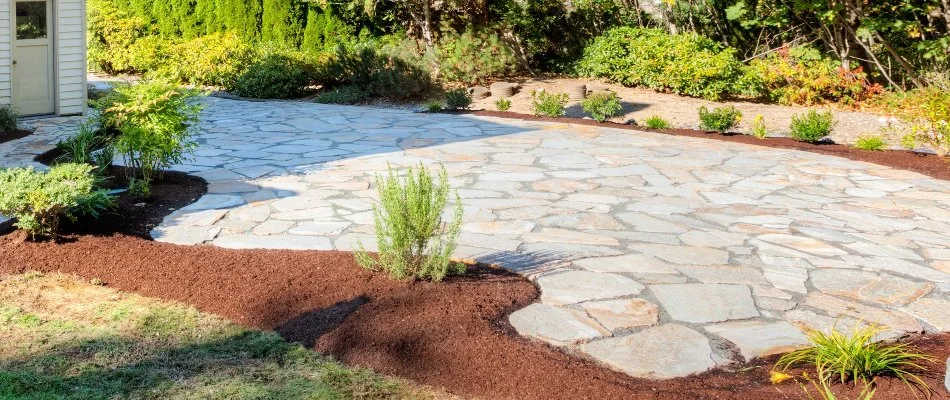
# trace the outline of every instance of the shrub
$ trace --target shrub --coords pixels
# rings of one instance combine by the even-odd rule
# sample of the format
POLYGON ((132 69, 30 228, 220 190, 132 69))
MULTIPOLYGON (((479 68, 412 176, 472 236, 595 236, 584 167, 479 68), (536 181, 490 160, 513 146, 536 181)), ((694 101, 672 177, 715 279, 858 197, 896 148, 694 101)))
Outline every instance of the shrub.
POLYGON ((18 116, 12 106, 8 104, 0 105, 0 132, 7 132, 16 130, 18 127, 18 116))
POLYGON ((196 101, 198 92, 167 83, 151 81, 132 85, 122 85, 115 87, 110 94, 94 103, 100 111, 100 126, 117 134, 113 144, 116 151, 122 155, 127 166, 136 168, 136 177, 142 180, 146 185, 150 183, 156 172, 180 162, 196 145, 192 138, 192 128, 196 123, 201 107, 196 101))
POLYGON ((472 97, 463 89, 454 89, 446 92, 445 94, 446 108, 451 110, 466 109, 472 104, 472 97))
POLYGON ((436 91, 437 87, 426 67, 413 51, 407 48, 408 43, 399 43, 395 45, 383 46, 372 41, 353 46, 339 46, 327 64, 325 70, 329 83, 355 85, 360 87, 370 96, 379 97, 396 100, 403 100, 423 98, 436 91))
POLYGON ((263 99, 280 99, 299 98, 308 92, 311 81, 310 67, 301 59, 281 54, 272 54, 253 64, 236 79, 228 89, 238 96, 263 99))
POLYGON ((653 115, 647 118, 646 118, 644 122, 648 128, 655 129, 669 129, 671 125, 668 121, 658 115, 653 115))
POLYGON ((390 166, 387 176, 377 175, 376 183, 380 201, 374 208, 375 233, 379 250, 376 257, 369 255, 360 243, 355 254, 358 263, 365 268, 373 270, 384 270, 395 279, 427 279, 440 282, 447 275, 465 273, 464 264, 454 263, 449 259, 456 246, 456 239, 461 228, 463 210, 461 200, 455 195, 454 218, 450 224, 443 226, 442 215, 449 195, 448 176, 443 166, 440 170, 437 184, 426 167, 421 164, 416 168, 409 168, 406 178, 402 180, 395 169, 390 166))
POLYGON ((92 166, 85 164, 61 164, 53 167, 47 172, 40 172, 30 168, 23 168, 0 170, 0 213, 16 218, 15 226, 25 231, 34 239, 38 237, 52 237, 56 235, 62 216, 74 221, 78 216, 86 214, 98 217, 98 212, 111 205, 112 200, 106 192, 95 189, 96 178, 92 172, 92 166))
POLYGON ((581 103, 584 111, 591 115, 593 119, 599 122, 603 122, 612 117, 619 116, 622 109, 620 100, 616 93, 607 91, 593 93, 581 103))
POLYGON ((882 150, 886 147, 886 143, 882 137, 878 136, 862 136, 857 139, 854 146, 860 149, 870 151, 878 151, 882 150))
POLYGON ((906 93, 898 95, 900 100, 897 104, 895 111, 899 116, 910 128, 910 132, 905 135, 907 144, 912 144, 912 148, 916 148, 920 142, 929 145, 939 156, 944 157, 950 155, 950 91, 944 90, 938 87, 929 87, 924 89, 919 89, 906 93))
POLYGON ((430 113, 435 113, 440 111, 443 109, 443 105, 441 101, 439 100, 429 100, 425 105, 425 109, 430 113))
POLYGON ((737 125, 742 116, 741 112, 733 106, 720 107, 716 107, 711 110, 704 106, 700 106, 699 110, 700 128, 709 131, 715 131, 721 133, 725 133, 737 125))
POLYGON ((756 138, 761 139, 765 139, 768 135, 766 126, 764 122, 764 117, 759 113, 753 120, 751 131, 751 135, 756 138))
POLYGON ((474 84, 485 81, 487 78, 507 76, 517 72, 517 61, 514 54, 496 33, 488 31, 477 31, 470 27, 460 34, 450 30, 444 33, 435 50, 440 72, 445 80, 452 82, 462 82, 468 84, 474 84))
POLYGON ((839 61, 822 56, 819 51, 813 48, 801 46, 801 47, 784 48, 764 58, 756 59, 751 62, 749 72, 755 80, 759 81, 770 99, 781 104, 806 106, 833 103, 853 104, 870 98, 883 91, 880 86, 871 84, 860 67, 850 71, 843 68, 839 61))
POLYGON ((316 96, 314 101, 318 103, 329 104, 357 104, 365 100, 367 96, 364 90, 357 86, 353 85, 347 85, 328 90, 323 91, 316 96))
POLYGON ((569 100, 567 93, 550 93, 544 90, 532 91, 532 108, 535 116, 560 117, 566 113, 565 107, 569 100))
POLYGON ((122 72, 143 72, 140 64, 147 64, 151 62, 142 62, 138 56, 139 51, 132 51, 137 42, 149 34, 149 21, 115 5, 112 1, 89 1, 88 6, 88 62, 91 68, 111 74, 122 72))
POLYGON ((255 46, 232 33, 215 33, 175 44, 169 47, 165 62, 151 75, 155 77, 176 82, 183 82, 198 85, 208 85, 230 87, 239 76, 260 57, 260 52, 255 46))
POLYGON ((883 330, 874 326, 858 328, 850 335, 845 334, 834 328, 828 334, 815 330, 809 331, 807 335, 813 347, 787 353, 778 360, 776 367, 785 370, 794 366, 814 365, 818 371, 820 380, 837 380, 843 383, 853 380, 859 380, 869 383, 874 378, 880 376, 895 376, 910 386, 911 383, 928 387, 914 372, 927 370, 919 364, 933 359, 929 356, 912 352, 907 344, 889 344, 875 343, 873 338, 883 330))
POLYGON ((640 29, 628 27, 618 27, 610 30, 595 39, 584 51, 584 55, 577 65, 578 72, 585 76, 603 78, 628 86, 643 86, 657 90, 714 100, 728 94, 743 94, 757 92, 756 87, 743 87, 744 66, 735 56, 735 49, 724 48, 715 41, 697 34, 670 35, 660 29, 640 29))
POLYGON ((504 98, 500 98, 496 100, 495 105, 497 110, 503 112, 509 110, 512 104, 512 102, 508 99, 504 98))
POLYGON ((792 138, 804 142, 815 143, 828 136, 831 132, 834 121, 831 111, 824 111, 820 112, 812 109, 803 114, 799 114, 793 115, 790 127, 792 138))

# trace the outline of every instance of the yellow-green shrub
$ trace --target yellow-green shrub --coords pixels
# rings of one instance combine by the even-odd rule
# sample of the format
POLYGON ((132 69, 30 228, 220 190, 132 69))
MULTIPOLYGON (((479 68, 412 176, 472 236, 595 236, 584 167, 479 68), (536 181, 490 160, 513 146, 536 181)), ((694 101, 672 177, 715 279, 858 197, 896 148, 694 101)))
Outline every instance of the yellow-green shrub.
POLYGON ((256 46, 244 40, 236 34, 230 33, 216 33, 175 44, 168 48, 167 61, 160 66, 155 72, 157 76, 175 81, 201 85, 227 86, 231 84, 251 65, 261 56, 261 50, 256 46))

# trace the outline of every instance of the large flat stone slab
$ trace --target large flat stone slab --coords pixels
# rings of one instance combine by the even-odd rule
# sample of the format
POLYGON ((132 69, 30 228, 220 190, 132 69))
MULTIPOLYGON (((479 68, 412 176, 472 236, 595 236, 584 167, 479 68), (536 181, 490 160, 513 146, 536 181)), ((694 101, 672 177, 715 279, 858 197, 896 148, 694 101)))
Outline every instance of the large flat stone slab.
POLYGON ((755 305, 749 287, 742 285, 714 284, 663 284, 659 285, 651 285, 650 289, 657 298, 662 306, 674 320, 692 323, 706 323, 757 317, 759 313, 755 305))
POLYGON ((579 314, 579 313, 558 307, 536 303, 509 315, 509 321, 518 332, 523 335, 536 338, 555 345, 567 345, 590 340, 604 336, 607 332, 594 321, 579 314))
POLYGON ((543 276, 537 279, 537 283, 542 292, 541 298, 543 303, 556 305, 571 304, 600 299, 608 299, 639 294, 645 287, 631 279, 617 275, 585 271, 569 271, 567 272, 543 276))
POLYGON ((646 300, 636 299, 622 299, 590 302, 581 304, 581 306, 587 313, 604 327, 610 330, 625 329, 646 326, 656 325, 659 320, 658 316, 659 310, 656 305, 646 300))
POLYGON ((611 367, 636 377, 656 379, 665 379, 686 376, 704 372, 717 366, 717 359, 707 338, 698 332, 683 325, 668 324, 650 328, 628 336, 608 338, 591 342, 580 347, 583 352, 611 367))
POLYGON ((769 322, 763 321, 731 321, 707 326, 706 330, 731 342, 737 346, 746 361, 759 357, 782 353, 809 346, 808 338, 794 325, 786 321, 769 322))

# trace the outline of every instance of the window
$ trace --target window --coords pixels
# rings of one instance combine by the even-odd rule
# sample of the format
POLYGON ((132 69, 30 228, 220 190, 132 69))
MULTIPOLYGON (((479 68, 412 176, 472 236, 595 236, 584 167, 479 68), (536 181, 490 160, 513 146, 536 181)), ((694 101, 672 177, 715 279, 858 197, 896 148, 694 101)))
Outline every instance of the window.
POLYGON ((17 2, 15 7, 16 13, 16 37, 18 40, 39 39, 43 39, 47 37, 47 1, 28 1, 24 2, 17 2))

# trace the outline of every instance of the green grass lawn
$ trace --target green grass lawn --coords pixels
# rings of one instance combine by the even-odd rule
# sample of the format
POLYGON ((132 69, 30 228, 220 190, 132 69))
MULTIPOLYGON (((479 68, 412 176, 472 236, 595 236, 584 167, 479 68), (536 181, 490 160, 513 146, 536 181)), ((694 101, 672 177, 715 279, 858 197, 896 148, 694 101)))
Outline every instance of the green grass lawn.
POLYGON ((274 333, 246 329, 215 315, 201 313, 191 307, 125 293, 79 280, 71 276, 30 274, 0 277, 0 399, 110 399, 114 398, 205 399, 351 399, 404 398, 439 399, 451 396, 409 383, 380 376, 370 371, 345 367, 299 345, 288 343, 274 333))

